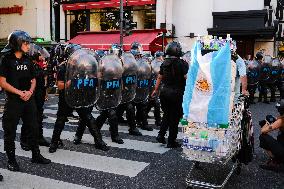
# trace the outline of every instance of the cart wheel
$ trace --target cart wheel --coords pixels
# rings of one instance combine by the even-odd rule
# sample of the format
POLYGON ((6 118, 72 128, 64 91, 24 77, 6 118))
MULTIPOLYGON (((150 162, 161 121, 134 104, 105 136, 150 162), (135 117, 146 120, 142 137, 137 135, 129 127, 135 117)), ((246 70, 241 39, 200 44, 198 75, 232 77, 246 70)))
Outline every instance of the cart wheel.
POLYGON ((241 165, 238 165, 236 169, 236 174, 239 175, 241 174, 241 165))

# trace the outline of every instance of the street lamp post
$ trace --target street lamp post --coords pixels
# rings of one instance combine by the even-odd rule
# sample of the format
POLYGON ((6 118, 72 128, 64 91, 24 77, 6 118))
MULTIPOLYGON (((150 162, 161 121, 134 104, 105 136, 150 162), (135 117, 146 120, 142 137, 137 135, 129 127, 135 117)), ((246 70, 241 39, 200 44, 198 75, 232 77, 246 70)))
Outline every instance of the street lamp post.
POLYGON ((124 10, 123 12, 123 0, 120 0, 120 44, 123 49, 123 18, 124 20, 123 14, 124 10))

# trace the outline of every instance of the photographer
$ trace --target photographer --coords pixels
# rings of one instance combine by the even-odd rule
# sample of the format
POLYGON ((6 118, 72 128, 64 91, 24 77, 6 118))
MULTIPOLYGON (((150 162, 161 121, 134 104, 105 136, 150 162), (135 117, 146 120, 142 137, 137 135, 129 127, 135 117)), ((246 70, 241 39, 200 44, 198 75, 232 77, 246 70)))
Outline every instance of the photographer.
POLYGON ((260 126, 262 126, 261 130, 261 134, 259 138, 260 140, 260 147, 266 150, 270 158, 271 159, 264 164, 260 165, 261 168, 270 170, 279 171, 282 169, 283 172, 284 154, 284 102, 283 100, 276 104, 276 107, 280 115, 277 119, 270 115, 266 116, 266 120, 261 121, 259 122, 260 126), (276 140, 271 135, 267 134, 278 129, 279 133, 276 140))

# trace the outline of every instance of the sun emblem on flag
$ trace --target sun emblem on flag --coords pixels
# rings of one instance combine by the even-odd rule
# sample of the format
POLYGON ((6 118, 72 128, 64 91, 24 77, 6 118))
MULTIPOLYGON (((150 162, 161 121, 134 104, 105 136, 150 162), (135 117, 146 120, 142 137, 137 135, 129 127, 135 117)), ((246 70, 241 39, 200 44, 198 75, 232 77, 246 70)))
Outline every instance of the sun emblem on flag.
POLYGON ((196 86, 197 90, 201 91, 202 92, 210 92, 211 90, 211 85, 206 78, 201 78, 197 80, 197 82, 196 86))

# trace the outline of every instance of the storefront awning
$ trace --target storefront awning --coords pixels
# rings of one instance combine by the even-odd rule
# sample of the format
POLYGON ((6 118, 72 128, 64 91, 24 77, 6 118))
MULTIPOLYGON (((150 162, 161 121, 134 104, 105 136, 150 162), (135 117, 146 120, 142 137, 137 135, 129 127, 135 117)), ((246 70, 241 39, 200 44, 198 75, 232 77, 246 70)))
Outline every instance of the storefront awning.
MULTIPOLYGON (((120 43, 120 36, 119 31, 109 31, 107 32, 80 32, 79 35, 70 40, 69 43, 74 43, 82 45, 84 47, 91 48, 95 50, 108 50, 111 46, 111 44, 116 43, 120 43)), ((167 43, 166 39, 162 37, 162 33, 166 31, 158 29, 154 30, 134 30, 132 35, 125 37, 124 38, 124 43, 123 47, 125 51, 129 51, 132 43, 135 42, 139 42, 142 46, 144 51, 148 51, 155 52, 159 50, 164 50, 162 49, 163 45, 163 39, 164 41, 164 47, 167 43)))
MULTIPOLYGON (((86 2, 70 4, 63 4, 62 6, 64 11, 71 10, 90 9, 97 9, 115 7, 119 7, 120 3, 120 0, 101 0, 103 1, 93 2, 86 2)), ((156 0, 127 0, 129 1, 124 0, 124 6, 139 6, 156 4, 156 0)))

